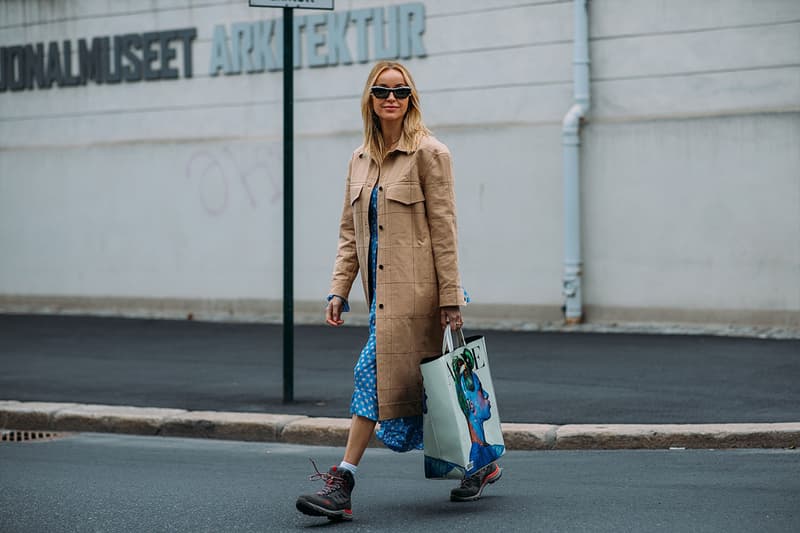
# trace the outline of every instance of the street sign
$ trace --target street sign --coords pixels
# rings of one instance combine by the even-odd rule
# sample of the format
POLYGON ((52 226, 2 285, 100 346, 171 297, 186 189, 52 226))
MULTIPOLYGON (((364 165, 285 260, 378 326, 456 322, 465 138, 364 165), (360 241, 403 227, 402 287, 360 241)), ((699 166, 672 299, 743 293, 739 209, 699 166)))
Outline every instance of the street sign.
POLYGON ((334 10, 334 0, 249 0, 250 7, 265 7, 288 8, 316 9, 325 10, 334 10))

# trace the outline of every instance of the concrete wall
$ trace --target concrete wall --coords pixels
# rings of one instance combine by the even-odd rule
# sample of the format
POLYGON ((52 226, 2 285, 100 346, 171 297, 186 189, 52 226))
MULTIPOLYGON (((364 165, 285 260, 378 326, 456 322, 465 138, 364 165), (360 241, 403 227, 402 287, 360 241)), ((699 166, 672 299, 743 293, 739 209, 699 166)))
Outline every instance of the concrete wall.
POLYGON ((585 133, 584 207, 585 211, 586 297, 590 311, 609 318, 705 319, 797 324, 800 307, 800 45, 800 3, 789 0, 760 2, 675 0, 671 2, 606 0, 592 3, 590 24, 593 104, 591 123, 585 133))
MULTIPOLYGON (((101 310, 174 307, 184 310, 209 299, 233 314, 278 309, 282 292, 281 72, 212 77, 207 74, 214 26, 279 17, 280 11, 249 9, 244 1, 101 2, 6 1, 0 4, 0 46, 196 26, 192 79, 0 93, 0 303, 6 308, 50 309, 57 304, 101 310)), ((590 6, 593 108, 583 135, 585 299, 588 319, 732 321, 800 326, 800 3, 793 0, 670 0, 593 0, 590 6)), ((425 121, 455 154, 463 279, 474 300, 470 313, 530 320, 557 320, 561 303, 562 217, 560 122, 571 102, 572 1, 498 1, 475 3, 441 0, 426 2, 425 56, 406 60, 422 92, 425 121)), ((299 309, 318 310, 325 295, 335 252, 338 217, 348 155, 360 141, 359 93, 372 62, 295 70, 296 294, 299 309)), ((398 5, 402 2, 336 1, 337 11, 398 5)), ((356 52, 355 31, 348 30, 349 50, 356 52)))

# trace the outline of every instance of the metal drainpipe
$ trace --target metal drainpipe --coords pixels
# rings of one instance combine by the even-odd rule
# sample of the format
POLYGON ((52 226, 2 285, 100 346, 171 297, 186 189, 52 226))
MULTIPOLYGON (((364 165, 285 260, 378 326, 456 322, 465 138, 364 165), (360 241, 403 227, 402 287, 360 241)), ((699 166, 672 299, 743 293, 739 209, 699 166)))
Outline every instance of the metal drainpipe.
POLYGON ((574 25, 573 80, 574 103, 563 119, 562 136, 564 175, 564 266, 563 293, 566 299, 564 309, 566 323, 573 324, 581 322, 583 318, 581 286, 582 272, 580 223, 580 130, 581 122, 590 108, 589 74, 588 13, 588 0, 574 0, 574 25))

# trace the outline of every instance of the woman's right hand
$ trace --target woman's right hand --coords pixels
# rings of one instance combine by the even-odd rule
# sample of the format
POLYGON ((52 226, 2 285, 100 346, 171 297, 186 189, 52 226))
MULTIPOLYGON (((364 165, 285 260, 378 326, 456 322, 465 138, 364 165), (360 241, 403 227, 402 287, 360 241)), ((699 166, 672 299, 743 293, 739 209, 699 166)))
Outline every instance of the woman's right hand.
POLYGON ((343 301, 339 296, 334 296, 328 303, 326 310, 326 321, 329 326, 341 326, 344 322, 342 315, 343 301))

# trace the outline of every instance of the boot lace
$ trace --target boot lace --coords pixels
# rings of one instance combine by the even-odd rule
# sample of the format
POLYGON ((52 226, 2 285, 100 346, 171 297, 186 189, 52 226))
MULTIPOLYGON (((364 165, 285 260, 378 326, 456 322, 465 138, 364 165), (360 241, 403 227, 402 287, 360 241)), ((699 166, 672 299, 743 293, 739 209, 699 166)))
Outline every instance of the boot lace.
POLYGON ((471 488, 479 486, 483 482, 483 478, 489 474, 494 470, 494 465, 490 464, 466 478, 462 479, 461 484, 461 488, 471 488))
POLYGON ((342 477, 333 475, 327 472, 320 472, 314 460, 310 459, 316 473, 309 476, 309 481, 323 480, 325 483, 325 487, 316 493, 319 495, 326 496, 342 488, 344 481, 342 477))
POLYGON ((469 489, 473 488, 478 485, 480 485, 480 474, 477 473, 463 479, 462 479, 460 484, 460 488, 465 489, 469 488, 469 489))

